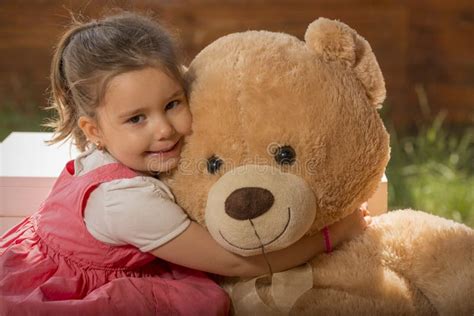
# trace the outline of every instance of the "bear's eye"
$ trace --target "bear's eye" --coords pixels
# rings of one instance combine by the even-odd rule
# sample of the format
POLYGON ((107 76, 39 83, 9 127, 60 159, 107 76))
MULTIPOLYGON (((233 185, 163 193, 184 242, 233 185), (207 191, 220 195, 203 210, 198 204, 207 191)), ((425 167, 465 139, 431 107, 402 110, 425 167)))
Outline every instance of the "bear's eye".
POLYGON ((208 157, 207 168, 209 173, 211 174, 215 174, 220 168, 223 163, 223 161, 219 158, 216 156, 214 155, 209 158, 208 157))
POLYGON ((295 162, 296 154, 295 150, 290 146, 288 145, 278 147, 274 155, 274 157, 277 163, 281 165, 291 165, 295 162))

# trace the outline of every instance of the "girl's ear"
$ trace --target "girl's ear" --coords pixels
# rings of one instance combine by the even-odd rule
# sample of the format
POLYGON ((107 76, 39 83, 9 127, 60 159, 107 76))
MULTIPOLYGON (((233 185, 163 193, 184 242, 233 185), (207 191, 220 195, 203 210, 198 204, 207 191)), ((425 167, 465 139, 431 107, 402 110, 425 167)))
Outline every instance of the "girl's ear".
POLYGON ((86 116, 81 116, 78 121, 78 126, 82 131, 88 140, 93 143, 97 143, 98 142, 103 144, 104 142, 102 138, 102 134, 96 121, 96 120, 86 116))
POLYGON ((319 18, 309 25, 305 34, 305 39, 306 45, 318 55, 324 62, 338 62, 344 64, 349 68, 353 70, 356 76, 365 88, 367 97, 374 107, 380 107, 386 96, 385 84, 383 76, 374 54, 368 42, 354 30, 342 22, 330 20, 325 18, 319 18))

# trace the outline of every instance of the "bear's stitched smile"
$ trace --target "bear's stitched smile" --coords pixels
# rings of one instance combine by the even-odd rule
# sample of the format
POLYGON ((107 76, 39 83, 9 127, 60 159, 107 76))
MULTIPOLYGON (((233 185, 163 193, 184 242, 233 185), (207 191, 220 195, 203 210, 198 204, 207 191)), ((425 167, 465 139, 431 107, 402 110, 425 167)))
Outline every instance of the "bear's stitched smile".
MULTIPOLYGON (((289 207, 288 208, 288 219, 282 231, 274 238, 270 241, 266 243, 262 243, 260 246, 254 247, 241 247, 234 244, 227 240, 221 231, 219 229, 219 233, 224 240, 229 244, 237 248, 245 250, 252 250, 256 249, 261 248, 270 244, 277 240, 280 236, 282 236, 288 227, 291 217, 291 211, 289 207)), ((258 233, 256 232, 255 227, 252 221, 249 219, 250 222, 260 242, 261 242, 260 238, 258 237, 258 233)))

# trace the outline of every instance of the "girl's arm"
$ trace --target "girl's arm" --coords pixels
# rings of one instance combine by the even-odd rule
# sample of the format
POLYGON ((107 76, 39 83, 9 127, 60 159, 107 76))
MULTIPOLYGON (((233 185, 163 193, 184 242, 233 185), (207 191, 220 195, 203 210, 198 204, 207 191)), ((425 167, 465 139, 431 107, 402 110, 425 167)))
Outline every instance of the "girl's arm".
MULTIPOLYGON (((245 257, 229 252, 218 244, 204 228, 193 222, 188 228, 178 236, 165 244, 151 251, 150 253, 167 261, 198 270, 226 276, 250 277, 264 274, 268 272, 268 266, 263 255, 245 257)), ((274 273, 303 264, 315 256, 325 251, 324 237, 320 233, 309 237, 304 237, 292 245, 284 249, 266 254, 268 260, 274 273)), ((370 220, 364 211, 358 210, 345 218, 329 227, 331 240, 334 246, 359 234, 366 228, 370 220)))

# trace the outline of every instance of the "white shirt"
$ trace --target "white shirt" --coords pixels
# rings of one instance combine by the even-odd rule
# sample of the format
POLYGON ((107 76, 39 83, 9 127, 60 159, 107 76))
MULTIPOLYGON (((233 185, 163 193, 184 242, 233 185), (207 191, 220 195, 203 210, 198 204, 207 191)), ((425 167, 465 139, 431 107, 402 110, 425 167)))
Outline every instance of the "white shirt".
MULTIPOLYGON (((90 195, 84 211, 84 221, 89 232, 97 239, 105 243, 113 245, 124 245, 131 244, 143 252, 148 252, 171 240, 183 232, 189 225, 191 221, 182 209, 175 203, 175 199, 168 187, 160 180, 147 176, 138 176, 133 178, 115 180, 100 184, 90 195)), ((75 161, 75 174, 79 176, 106 164, 117 162, 111 155, 93 148, 81 154, 75 161)))

